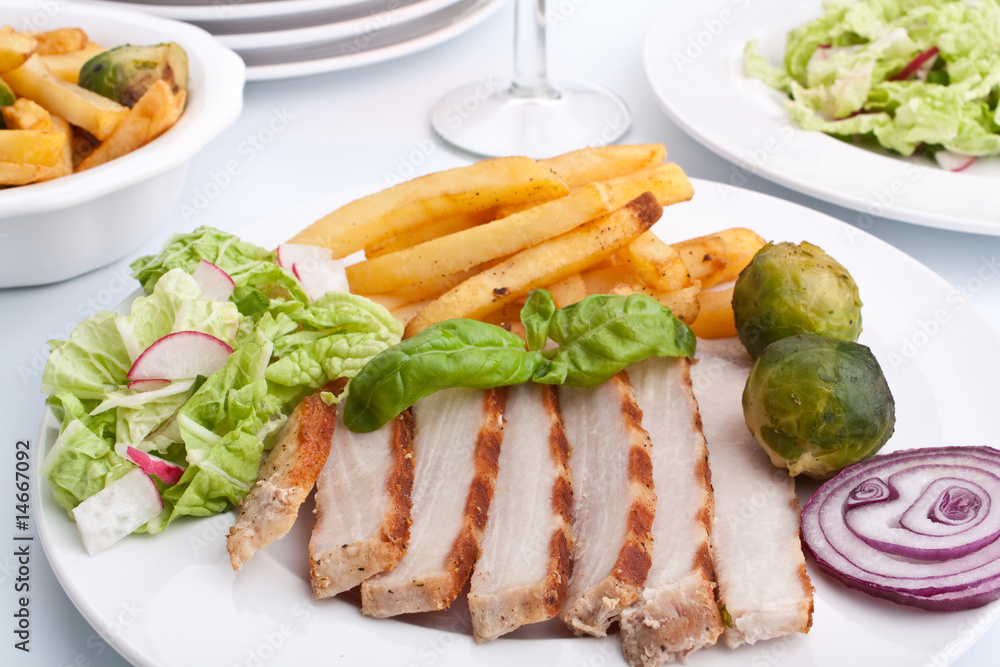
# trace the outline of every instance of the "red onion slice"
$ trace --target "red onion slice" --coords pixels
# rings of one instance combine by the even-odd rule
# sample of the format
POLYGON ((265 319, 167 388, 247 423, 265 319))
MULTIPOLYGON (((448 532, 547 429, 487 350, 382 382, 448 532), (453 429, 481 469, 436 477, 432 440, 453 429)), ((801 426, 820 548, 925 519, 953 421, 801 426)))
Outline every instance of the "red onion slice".
POLYGON ((819 566, 847 585, 901 604, 936 610, 954 610, 978 607, 1000 597, 1000 508, 991 500, 1000 498, 1000 451, 987 447, 946 447, 909 450, 877 456, 848 468, 824 484, 810 500, 802 512, 802 537, 819 566))

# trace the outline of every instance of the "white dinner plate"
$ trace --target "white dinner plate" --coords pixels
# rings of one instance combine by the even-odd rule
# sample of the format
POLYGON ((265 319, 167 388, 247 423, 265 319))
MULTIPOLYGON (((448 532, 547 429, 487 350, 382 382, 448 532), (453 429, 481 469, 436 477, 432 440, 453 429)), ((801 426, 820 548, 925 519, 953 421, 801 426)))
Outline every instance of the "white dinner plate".
POLYGON ((95 4, 125 4, 135 9, 168 18, 206 24, 245 23, 278 20, 295 19, 320 15, 328 15, 332 12, 346 13, 373 6, 384 9, 394 3, 399 5, 401 0, 263 0, 257 1, 231 0, 83 0, 95 4))
POLYGON ((762 55, 776 65, 782 61, 787 32, 822 13, 819 0, 798 3, 785 0, 734 0, 710 3, 673 3, 650 27, 644 45, 645 68, 654 93, 671 119, 699 142, 734 163, 731 182, 738 184, 749 174, 756 174, 817 198, 858 210, 857 224, 868 228, 876 215, 943 229, 1000 235, 1000 158, 982 158, 962 173, 952 173, 919 158, 906 159, 853 146, 822 133, 802 130, 792 125, 781 104, 781 95, 743 74, 743 50, 749 39, 758 38, 762 55))
POLYGON ((257 50, 292 46, 302 47, 349 38, 400 25, 425 17, 459 2, 461 0, 419 0, 405 4, 400 2, 390 3, 391 8, 376 13, 355 18, 324 23, 319 21, 311 23, 307 26, 283 30, 271 30, 264 32, 251 32, 235 34, 215 34, 218 41, 237 52, 244 53, 257 50))
MULTIPOLYGON (((312 522, 311 505, 303 507, 293 531, 234 573, 226 549, 226 534, 234 519, 233 512, 211 518, 179 520, 159 536, 131 536, 94 558, 84 553, 75 527, 36 473, 42 457, 36 457, 35 497, 40 505, 39 530, 50 564, 69 596, 104 639, 137 665, 304 665, 326 663, 348 665, 543 666, 624 665, 617 636, 573 639, 558 620, 527 627, 483 646, 473 643, 465 602, 458 602, 448 611, 381 620, 361 616, 356 593, 316 602, 310 592, 307 544, 312 522)), ((757 231, 768 239, 815 242, 843 263, 856 277, 864 304, 862 342, 870 346, 881 361, 896 401, 896 431, 885 450, 949 444, 998 444, 1000 425, 996 377, 1000 377, 1000 335, 945 281, 919 263, 876 238, 815 211, 768 196, 696 179, 694 200, 669 207, 654 231, 669 242, 740 224, 757 231)), ((814 623, 808 635, 797 635, 731 650, 720 644, 689 656, 692 667, 761 665, 794 667, 886 664, 898 667, 948 664, 975 642, 1000 615, 1000 603, 965 612, 933 613, 896 605, 838 585, 808 564, 816 590, 814 623)), ((333 209, 365 192, 351 192, 322 199, 256 221, 238 231, 243 238, 271 248, 333 209)), ((52 445, 57 426, 49 414, 38 437, 44 452, 52 445)))
POLYGON ((435 46, 472 28, 490 16, 500 7, 504 0, 461 0, 429 15, 400 24, 392 23, 382 26, 377 25, 354 36, 316 44, 291 46, 238 52, 247 64, 247 81, 281 79, 343 70, 381 62, 411 54, 435 46))

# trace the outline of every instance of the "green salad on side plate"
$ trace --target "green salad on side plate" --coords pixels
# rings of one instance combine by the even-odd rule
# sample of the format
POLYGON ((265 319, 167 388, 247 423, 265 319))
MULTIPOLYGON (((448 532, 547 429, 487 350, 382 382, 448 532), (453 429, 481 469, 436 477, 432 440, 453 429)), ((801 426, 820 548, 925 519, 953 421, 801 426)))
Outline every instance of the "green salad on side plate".
POLYGON ((906 157, 919 152, 956 171, 969 165, 976 157, 1000 155, 1000 2, 996 0, 830 0, 823 3, 823 15, 789 32, 782 67, 775 66, 759 54, 757 41, 748 42, 745 52, 745 72, 789 96, 784 105, 792 120, 804 129, 821 131, 842 138, 861 137, 906 157))

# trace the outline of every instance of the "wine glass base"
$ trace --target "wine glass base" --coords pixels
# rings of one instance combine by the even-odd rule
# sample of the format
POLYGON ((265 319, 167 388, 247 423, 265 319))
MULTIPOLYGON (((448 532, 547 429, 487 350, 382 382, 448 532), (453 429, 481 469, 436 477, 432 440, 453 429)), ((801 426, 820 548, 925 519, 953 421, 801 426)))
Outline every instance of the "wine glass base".
POLYGON ((461 87, 447 94, 431 112, 431 126, 439 137, 453 147, 478 156, 493 157, 513 155, 522 155, 534 158, 545 158, 582 148, 609 144, 621 138, 631 126, 631 115, 625 103, 616 95, 604 87, 585 81, 570 79, 555 82, 552 87, 555 92, 552 96, 522 96, 508 86, 498 90, 486 79, 461 87))

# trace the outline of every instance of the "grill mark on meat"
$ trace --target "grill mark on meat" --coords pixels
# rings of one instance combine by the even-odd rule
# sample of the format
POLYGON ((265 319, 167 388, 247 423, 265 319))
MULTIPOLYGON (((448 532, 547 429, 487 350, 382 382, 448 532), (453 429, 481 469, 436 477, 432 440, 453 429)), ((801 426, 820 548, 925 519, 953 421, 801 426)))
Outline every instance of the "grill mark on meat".
MULTIPOLYGON (((238 516, 228 535, 227 547, 233 569, 238 571, 258 550, 263 549, 286 534, 294 523, 300 506, 312 489, 327 459, 336 419, 336 408, 325 404, 318 392, 305 398, 290 415, 279 436, 277 442, 261 463, 257 483, 239 504, 238 516)), ((347 383, 345 379, 327 385, 323 390, 339 393, 347 383)))
POLYGON ((568 448, 554 387, 530 384, 511 388, 507 406, 507 421, 497 480, 498 490, 491 505, 491 514, 482 543, 483 549, 472 580, 468 600, 476 642, 488 641, 526 624, 547 620, 558 613, 565 598, 570 565, 572 492, 568 462, 568 448))
MULTIPOLYGON (((345 438, 336 438, 334 445, 349 448, 383 448, 388 451, 375 451, 368 454, 388 458, 381 466, 371 469, 357 464, 351 471, 331 470, 319 479, 316 500, 316 523, 309 543, 311 584, 316 599, 323 599, 353 588, 369 577, 394 568, 405 553, 409 534, 413 475, 412 439, 413 435, 413 419, 410 410, 405 410, 375 434, 344 434, 345 438), (356 488, 340 489, 341 495, 354 495, 373 512, 382 512, 381 520, 367 521, 368 517, 347 514, 345 507, 338 507, 332 490, 327 494, 326 484, 347 484, 350 480, 356 488), (349 479, 336 476, 345 471, 349 479), (382 496, 376 497, 381 486, 382 496)), ((332 449, 327 465, 348 466, 358 462, 344 460, 332 449)), ((338 428, 345 428, 340 421, 338 428)))
POLYGON ((653 486, 649 436, 641 425, 642 415, 627 375, 623 372, 614 376, 603 385, 585 389, 560 387, 560 396, 571 451, 570 462, 574 483, 574 533, 573 570, 561 619, 575 633, 605 636, 609 626, 640 593, 650 568, 653 543, 651 529, 655 513, 656 496, 653 486), (591 489, 595 476, 614 474, 614 456, 625 461, 621 479, 608 479, 604 484, 623 495, 615 506, 611 490, 603 487, 591 489), (602 549, 613 549, 614 559, 610 568, 602 571, 602 549), (613 534, 596 534, 606 523, 613 534), (617 514, 624 501, 628 503, 623 516, 617 514), (602 414, 609 420, 605 423, 597 423, 602 414), (605 430, 600 435, 596 432, 602 425, 605 430))
POLYGON ((645 415, 643 422, 652 438, 651 458, 658 502, 653 534, 656 544, 651 568, 642 595, 620 615, 623 655, 633 667, 655 667, 684 658, 697 649, 714 644, 724 627, 715 599, 715 579, 710 550, 710 533, 713 511, 711 476, 698 408, 693 394, 687 359, 648 359, 633 366, 630 371, 639 404, 645 415))
MULTIPOLYGON (((482 408, 480 423, 473 442, 455 444, 473 448, 472 473, 465 489, 451 488, 452 492, 465 493, 461 523, 456 527, 451 545, 441 562, 422 571, 412 571, 404 566, 413 553, 428 545, 414 545, 413 540, 397 569, 404 573, 392 571, 367 579, 362 584, 362 613, 376 617, 387 617, 400 614, 445 609, 452 603, 466 583, 479 554, 483 528, 487 520, 497 471, 497 463, 503 436, 503 415, 507 393, 506 387, 475 392, 481 399, 478 403, 482 408)), ((413 493, 428 480, 422 480, 419 459, 426 454, 427 448, 447 447, 450 443, 428 442, 421 435, 422 415, 419 403, 416 407, 414 456, 418 459, 413 493)), ((463 483, 453 479, 444 481, 435 488, 421 488, 422 494, 449 492, 448 482, 463 483)), ((433 517, 418 518, 414 504, 414 521, 435 522, 433 517)), ((414 496, 414 503, 421 501, 414 496)))

